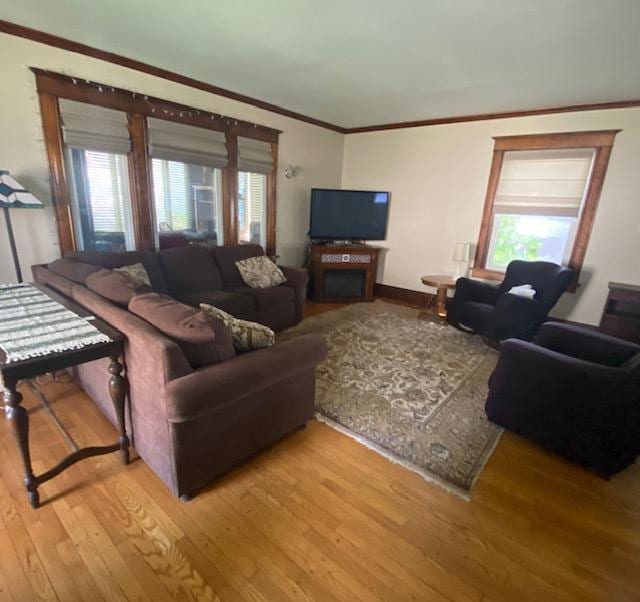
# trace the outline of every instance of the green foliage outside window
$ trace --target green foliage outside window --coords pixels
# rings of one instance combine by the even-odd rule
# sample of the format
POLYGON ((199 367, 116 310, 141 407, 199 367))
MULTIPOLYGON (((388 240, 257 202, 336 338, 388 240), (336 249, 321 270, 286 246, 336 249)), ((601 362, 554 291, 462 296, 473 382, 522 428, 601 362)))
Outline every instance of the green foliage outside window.
POLYGON ((539 259, 539 251, 543 244, 543 238, 533 235, 524 235, 519 233, 517 227, 518 217, 510 215, 501 215, 498 219, 496 240, 492 260, 492 264, 497 267, 506 267, 512 260, 519 259, 532 261, 539 259))

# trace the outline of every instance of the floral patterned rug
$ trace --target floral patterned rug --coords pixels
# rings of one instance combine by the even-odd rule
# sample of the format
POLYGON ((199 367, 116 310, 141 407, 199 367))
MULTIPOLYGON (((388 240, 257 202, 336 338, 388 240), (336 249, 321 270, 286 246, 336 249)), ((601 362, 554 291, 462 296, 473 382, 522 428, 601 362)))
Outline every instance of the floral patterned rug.
POLYGON ((318 333, 325 337, 329 350, 328 359, 318 367, 316 405, 318 418, 398 463, 466 498, 499 439, 502 430, 487 421, 484 411, 488 378, 495 366, 498 354, 483 343, 480 337, 463 333, 423 311, 377 300, 373 303, 358 303, 308 319, 279 335, 279 341, 308 333, 318 333))

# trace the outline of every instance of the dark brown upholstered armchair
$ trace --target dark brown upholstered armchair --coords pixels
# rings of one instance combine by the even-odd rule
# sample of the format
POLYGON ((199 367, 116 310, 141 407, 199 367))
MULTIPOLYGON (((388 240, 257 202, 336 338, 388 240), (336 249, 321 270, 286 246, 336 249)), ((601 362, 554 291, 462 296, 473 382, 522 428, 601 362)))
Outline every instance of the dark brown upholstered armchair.
POLYGON ((490 380, 490 389, 485 412, 491 421, 583 466, 606 478, 610 477, 634 462, 640 453, 640 346, 629 342, 576 326, 547 322, 541 327, 535 344, 514 339, 502 342, 498 364, 490 380))
POLYGON ((463 277, 457 280, 455 294, 448 306, 447 320, 451 325, 468 332, 474 332, 492 340, 501 340, 514 337, 526 340, 531 340, 573 278, 573 270, 548 262, 539 261, 533 262, 517 260, 511 262, 507 268, 503 282, 498 285, 493 285, 463 277), (536 292, 534 300, 508 293, 511 287, 530 283, 536 292))

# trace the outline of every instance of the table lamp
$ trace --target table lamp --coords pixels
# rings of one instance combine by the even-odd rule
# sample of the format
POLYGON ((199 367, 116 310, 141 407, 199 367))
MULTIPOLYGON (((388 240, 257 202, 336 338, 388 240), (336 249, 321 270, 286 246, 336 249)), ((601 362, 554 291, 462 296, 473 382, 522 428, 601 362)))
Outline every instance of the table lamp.
POLYGON ((471 243, 456 243, 455 245, 453 259, 456 263, 456 270, 453 278, 455 283, 459 278, 467 276, 470 257, 471 243))
POLYGON ((22 276, 9 210, 11 208, 44 208, 43 203, 30 193, 14 179, 10 176, 8 171, 0 170, 0 206, 4 211, 7 233, 14 263, 17 281, 22 283, 22 276))

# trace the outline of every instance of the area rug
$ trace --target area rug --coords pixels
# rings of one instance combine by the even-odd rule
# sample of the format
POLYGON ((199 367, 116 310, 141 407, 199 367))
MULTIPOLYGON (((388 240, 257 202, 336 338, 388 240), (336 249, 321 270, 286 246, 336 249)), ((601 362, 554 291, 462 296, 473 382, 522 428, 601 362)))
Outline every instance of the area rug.
POLYGON ((316 406, 318 419, 354 438, 393 461, 466 498, 499 439, 502 430, 488 422, 483 409, 487 394, 487 381, 496 363, 497 353, 483 343, 480 337, 463 333, 419 310, 379 301, 372 303, 359 303, 309 318, 278 336, 281 341, 308 333, 322 334, 326 340, 329 351, 327 359, 319 367, 317 373, 316 406))

